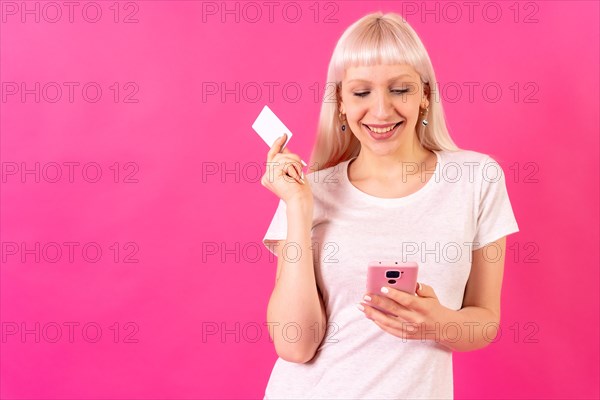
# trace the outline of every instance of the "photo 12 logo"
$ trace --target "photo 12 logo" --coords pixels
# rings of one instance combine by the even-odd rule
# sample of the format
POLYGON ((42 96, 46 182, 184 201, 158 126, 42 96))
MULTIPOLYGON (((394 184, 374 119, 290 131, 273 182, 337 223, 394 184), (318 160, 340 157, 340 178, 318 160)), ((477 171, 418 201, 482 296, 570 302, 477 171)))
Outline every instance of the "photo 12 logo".
POLYGON ((22 24, 41 23, 53 24, 66 22, 70 24, 79 23, 95 24, 105 20, 115 23, 135 24, 139 23, 139 3, 134 1, 87 1, 83 2, 77 1, 2 1, 0 4, 1 20, 3 24, 18 23, 22 24))
POLYGON ((123 324, 116 322, 109 325, 93 321, 80 322, 76 321, 67 321, 60 323, 53 321, 43 322, 37 321, 29 322, 3 321, 1 325, 1 342, 4 343, 62 343, 76 343, 80 342, 93 343, 99 343, 104 337, 105 341, 112 339, 112 343, 139 343, 139 339, 135 337, 139 331, 138 323, 129 321, 123 324), (106 330, 113 334, 106 334, 106 330))
POLYGON ((495 1, 464 1, 460 2, 454 1, 399 1, 400 13, 406 21, 415 20, 424 23, 446 23, 450 24, 483 22, 493 24, 503 21, 508 21, 513 23, 536 24, 540 22, 538 18, 540 9, 540 2, 526 1, 528 2, 516 1, 499 2, 495 1))
POLYGON ((4 241, 0 243, 0 249, 1 259, 3 264, 10 263, 48 263, 53 264, 61 262, 65 262, 70 264, 83 262, 95 264, 104 261, 116 263, 136 264, 140 262, 136 256, 140 249, 138 243, 131 241, 122 243, 116 242, 103 244, 92 241, 87 242, 69 241, 60 242, 55 241, 43 242, 28 242, 4 241))
POLYGON ((91 161, 84 162, 76 161, 65 161, 59 162, 51 161, 42 163, 38 161, 28 162, 5 161, 0 164, 1 181, 3 184, 10 183, 32 184, 35 183, 70 183, 70 184, 82 182, 87 183, 97 183, 103 180, 115 183, 140 183, 137 174, 139 171, 139 165, 135 162, 131 161, 121 162, 117 161, 109 165, 103 165, 97 162, 91 161))
POLYGON ((201 23, 248 23, 246 24, 285 22, 286 23, 297 23, 303 21, 318 23, 325 23, 330 24, 339 22, 336 16, 340 9, 339 2, 327 1, 318 2, 272 1, 259 2, 253 1, 206 1, 201 3, 201 23))
POLYGON ((138 103, 141 101, 136 96, 140 90, 139 85, 135 82, 117 82, 103 83, 91 81, 83 82, 71 81, 59 82, 55 81, 45 82, 23 82, 7 81, 1 83, 1 103, 74 103, 82 101, 86 103, 100 103, 104 98, 104 102, 123 103, 138 103))

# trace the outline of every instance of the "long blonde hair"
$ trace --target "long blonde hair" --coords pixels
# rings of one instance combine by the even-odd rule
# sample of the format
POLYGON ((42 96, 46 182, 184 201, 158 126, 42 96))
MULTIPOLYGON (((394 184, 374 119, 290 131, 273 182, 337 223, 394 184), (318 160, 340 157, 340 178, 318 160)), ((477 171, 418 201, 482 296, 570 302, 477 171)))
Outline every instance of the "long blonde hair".
POLYGON ((326 87, 321 108, 317 136, 311 155, 309 167, 313 172, 331 167, 358 155, 361 145, 359 141, 349 130, 342 132, 339 111, 341 81, 347 68, 359 65, 394 64, 407 64, 413 67, 420 76, 422 82, 429 85, 429 109, 427 117, 428 124, 423 127, 420 117, 417 123, 417 136, 422 146, 427 149, 455 151, 460 150, 449 135, 441 102, 438 95, 433 96, 433 90, 437 90, 437 83, 430 58, 422 42, 411 26, 401 17, 394 13, 375 12, 364 16, 347 28, 338 41, 329 64, 326 87))

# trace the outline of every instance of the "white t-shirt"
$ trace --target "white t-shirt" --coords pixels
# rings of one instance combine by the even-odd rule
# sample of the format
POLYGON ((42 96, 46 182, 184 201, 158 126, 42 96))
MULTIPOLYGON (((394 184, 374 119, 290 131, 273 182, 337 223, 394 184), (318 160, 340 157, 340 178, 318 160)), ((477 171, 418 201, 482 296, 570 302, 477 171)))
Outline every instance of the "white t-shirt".
MULTIPOLYGON (((452 352, 435 340, 434 332, 425 340, 404 340, 382 330, 355 307, 366 293, 367 266, 370 261, 396 259, 415 262, 419 264, 418 281, 432 286, 441 304, 453 310, 460 310, 471 267, 472 251, 519 230, 506 189, 504 172, 498 163, 488 155, 468 150, 455 151, 434 151, 438 158, 435 171, 424 172, 423 180, 429 179, 423 188, 412 194, 399 198, 378 198, 362 191, 349 182, 347 169, 350 159, 327 169, 307 174, 304 180, 311 185, 314 201, 312 232, 313 255, 317 285, 322 293, 327 315, 327 332, 314 358, 303 365, 277 358, 266 388, 264 399, 301 398, 385 399, 453 398, 452 352)), ((263 240, 268 250, 273 252, 265 240, 286 240, 287 230, 286 204, 281 200, 263 240)), ((459 334, 455 328, 448 335, 459 334)), ((496 257, 491 250, 488 257, 496 257)), ((468 326, 462 334, 468 334, 468 326)))

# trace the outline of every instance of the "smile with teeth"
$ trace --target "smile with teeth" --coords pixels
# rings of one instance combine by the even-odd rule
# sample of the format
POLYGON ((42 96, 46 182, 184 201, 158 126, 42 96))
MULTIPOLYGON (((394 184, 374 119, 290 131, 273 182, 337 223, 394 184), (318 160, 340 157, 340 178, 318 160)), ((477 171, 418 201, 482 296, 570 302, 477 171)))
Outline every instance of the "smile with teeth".
POLYGON ((401 122, 397 123, 386 128, 375 128, 365 124, 372 132, 382 134, 382 133, 386 133, 396 128, 401 122))

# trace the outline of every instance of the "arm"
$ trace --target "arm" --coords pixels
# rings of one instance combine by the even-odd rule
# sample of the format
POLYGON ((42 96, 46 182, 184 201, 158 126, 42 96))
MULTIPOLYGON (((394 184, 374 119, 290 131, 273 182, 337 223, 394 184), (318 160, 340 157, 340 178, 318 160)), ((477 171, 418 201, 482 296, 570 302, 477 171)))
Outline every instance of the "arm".
POLYGON ((312 202, 293 202, 286 205, 288 228, 286 241, 278 241, 274 249, 277 256, 277 270, 275 286, 270 298, 267 311, 267 320, 271 327, 268 331, 274 343, 277 354, 283 359, 291 362, 304 363, 313 358, 325 334, 326 316, 323 301, 317 289, 314 267, 311 237, 312 218, 313 208, 312 202), (290 243, 284 255, 283 249, 285 242, 290 243), (286 324, 290 327, 285 336, 283 328, 286 324), (317 337, 315 337, 315 324, 317 324, 317 337), (299 339, 294 338, 299 333, 299 339))
POLYGON ((459 340, 454 339, 458 334, 452 331, 452 343, 445 337, 440 338, 442 344, 454 351, 471 351, 486 347, 496 336, 500 320, 500 309, 501 291, 505 258, 506 236, 494 242, 487 245, 480 249, 473 251, 472 267, 465 291, 462 307, 459 311, 450 310, 447 321, 456 322, 461 328, 459 340))

